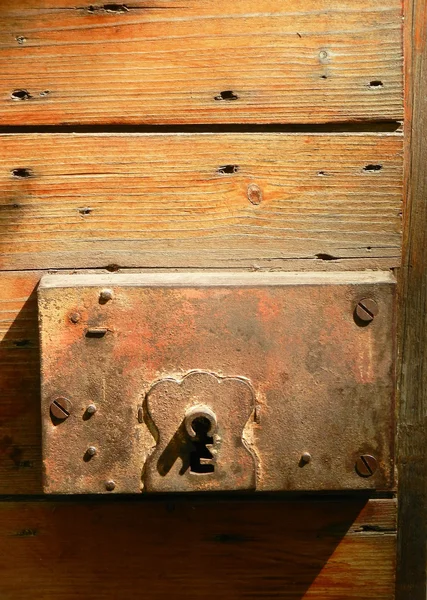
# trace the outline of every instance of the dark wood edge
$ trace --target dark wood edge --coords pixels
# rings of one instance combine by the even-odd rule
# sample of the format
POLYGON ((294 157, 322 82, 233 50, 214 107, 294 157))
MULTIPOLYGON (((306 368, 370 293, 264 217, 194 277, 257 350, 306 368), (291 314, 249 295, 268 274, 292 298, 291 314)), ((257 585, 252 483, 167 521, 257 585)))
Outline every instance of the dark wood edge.
POLYGON ((427 170, 426 166, 427 146, 427 0, 405 0, 405 22, 406 138, 404 251, 400 290, 401 305, 400 334, 400 400, 398 434, 398 475, 399 479, 398 508, 397 583, 396 600, 426 600, 427 518, 427 333, 427 170))

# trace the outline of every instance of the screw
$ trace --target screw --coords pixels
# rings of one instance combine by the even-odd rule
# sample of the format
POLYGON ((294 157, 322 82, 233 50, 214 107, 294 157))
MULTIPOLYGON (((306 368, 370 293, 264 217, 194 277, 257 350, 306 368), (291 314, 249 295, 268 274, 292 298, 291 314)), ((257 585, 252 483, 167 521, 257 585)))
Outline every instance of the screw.
POLYGON ((102 289, 99 295, 99 302, 101 303, 105 303, 113 299, 113 291, 110 289, 102 289))
POLYGON ((361 477, 367 478, 373 476, 376 471, 378 466, 377 461, 373 456, 369 455, 363 455, 358 458, 356 462, 355 467, 357 474, 361 477))
POLYGON ((71 409, 71 402, 66 398, 61 396, 56 398, 52 402, 50 406, 50 410, 51 416, 58 420, 63 421, 67 419, 70 415, 71 409))
POLYGON ((305 463, 309 463, 311 460, 311 454, 307 452, 304 452, 301 457, 301 461, 305 463))
POLYGON ((85 411, 88 416, 91 416, 96 413, 97 408, 96 407, 94 404, 90 404, 86 409, 86 411, 85 411))
POLYGON ((107 491, 113 491, 115 488, 115 482, 111 480, 110 480, 105 483, 105 487, 107 491))
POLYGON ((77 312, 73 313, 69 316, 70 320, 73 324, 77 324, 80 320, 81 319, 81 315, 77 312))
POLYGON ((328 58, 328 52, 324 50, 323 50, 319 52, 319 56, 320 60, 324 61, 325 60, 328 58))
POLYGON ((378 305, 375 300, 369 298, 365 298, 360 300, 356 308, 355 314, 358 318, 365 323, 373 322, 374 317, 378 315, 379 311, 378 305))
POLYGON ((90 458, 94 457, 97 453, 97 451, 95 447, 93 446, 89 446, 86 451, 85 456, 88 456, 86 457, 90 458))

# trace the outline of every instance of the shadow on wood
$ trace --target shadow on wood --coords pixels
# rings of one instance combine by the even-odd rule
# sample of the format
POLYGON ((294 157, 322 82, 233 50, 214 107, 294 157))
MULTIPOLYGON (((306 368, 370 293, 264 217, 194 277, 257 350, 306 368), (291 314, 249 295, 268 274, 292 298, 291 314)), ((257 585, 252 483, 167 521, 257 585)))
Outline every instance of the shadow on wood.
POLYGON ((40 364, 38 336, 36 286, 39 276, 34 274, 20 274, 17 278, 3 273, 0 295, 1 320, 0 329, 0 493, 8 494, 19 493, 41 493, 41 475, 40 373, 40 364))
POLYGON ((394 519, 390 501, 369 501, 365 498, 286 499, 261 496, 256 498, 172 497, 143 499, 80 499, 79 503, 68 500, 0 504, 0 550, 7 576, 2 583, 2 598, 63 599, 81 597, 86 599, 111 598, 129 599, 141 596, 147 599, 200 599, 212 595, 229 598, 334 599, 389 599, 393 597, 394 539, 394 519))

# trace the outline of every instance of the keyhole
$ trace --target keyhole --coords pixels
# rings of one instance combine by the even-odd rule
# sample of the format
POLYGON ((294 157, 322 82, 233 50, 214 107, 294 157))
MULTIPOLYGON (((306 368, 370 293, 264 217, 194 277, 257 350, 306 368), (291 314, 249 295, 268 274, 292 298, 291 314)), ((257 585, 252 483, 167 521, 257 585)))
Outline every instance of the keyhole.
POLYGON ((192 426, 193 430, 196 434, 192 441, 194 449, 190 454, 190 471, 193 473, 205 474, 214 472, 213 456, 209 449, 213 444, 213 438, 207 434, 212 426, 208 418, 199 416, 192 421, 192 426))

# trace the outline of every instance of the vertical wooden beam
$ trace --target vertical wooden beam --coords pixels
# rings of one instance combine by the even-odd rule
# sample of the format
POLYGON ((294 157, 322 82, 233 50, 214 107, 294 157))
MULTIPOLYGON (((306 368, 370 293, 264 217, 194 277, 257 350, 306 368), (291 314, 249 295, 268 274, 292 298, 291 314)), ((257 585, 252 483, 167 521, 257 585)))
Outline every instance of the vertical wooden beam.
POLYGON ((398 537, 397 600, 426 600, 427 522, 427 0, 405 0, 406 98, 406 190, 404 252, 401 285, 401 350, 400 409, 398 433, 399 512, 398 537))

